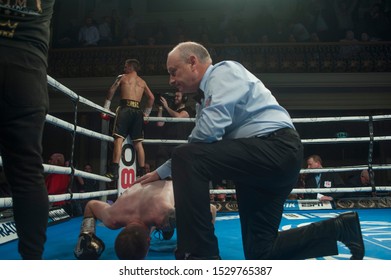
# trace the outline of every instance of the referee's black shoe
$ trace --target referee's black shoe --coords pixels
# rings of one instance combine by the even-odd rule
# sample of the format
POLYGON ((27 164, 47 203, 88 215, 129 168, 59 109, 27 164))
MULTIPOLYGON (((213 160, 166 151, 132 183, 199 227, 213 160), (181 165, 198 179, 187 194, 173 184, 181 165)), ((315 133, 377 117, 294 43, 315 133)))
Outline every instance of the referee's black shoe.
POLYGON ((357 212, 348 212, 340 215, 334 219, 334 221, 336 232, 336 236, 337 240, 345 244, 349 249, 352 255, 350 259, 355 260, 362 260, 365 254, 365 250, 360 224, 359 218, 357 212))

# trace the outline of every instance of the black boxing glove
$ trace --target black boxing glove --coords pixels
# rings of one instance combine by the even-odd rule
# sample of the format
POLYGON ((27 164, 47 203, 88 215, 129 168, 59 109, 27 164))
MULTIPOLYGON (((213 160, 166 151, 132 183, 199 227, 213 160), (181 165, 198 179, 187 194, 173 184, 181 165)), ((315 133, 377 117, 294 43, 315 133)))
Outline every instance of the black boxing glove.
POLYGON ((77 259, 82 260, 95 260, 99 258, 103 252, 105 248, 105 246, 104 242, 93 233, 81 233, 79 236, 77 244, 74 250, 74 255, 77 259))

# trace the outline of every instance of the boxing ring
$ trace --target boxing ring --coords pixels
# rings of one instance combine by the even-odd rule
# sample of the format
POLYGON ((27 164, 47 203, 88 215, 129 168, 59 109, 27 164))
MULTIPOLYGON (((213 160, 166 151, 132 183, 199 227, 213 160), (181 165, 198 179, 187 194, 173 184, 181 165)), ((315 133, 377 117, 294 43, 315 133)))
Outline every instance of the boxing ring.
MULTIPOLYGON (((358 209, 362 231, 366 252, 364 260, 391 260, 391 209, 358 209)), ((45 246, 44 259, 49 260, 75 260, 73 253, 73 249, 76 244, 82 220, 82 217, 77 217, 48 227, 47 234, 47 241, 45 246)), ((216 219, 215 228, 219 242, 220 250, 220 254, 223 260, 244 260, 241 239, 239 216, 234 212, 229 213, 219 213, 216 219)), ((332 217, 340 213, 344 212, 344 210, 302 210, 296 211, 288 210, 284 212, 281 226, 281 230, 299 226, 309 223, 332 217)), ((171 240, 160 240, 157 235, 152 234, 151 239, 151 247, 146 258, 148 260, 174 260, 174 256, 173 252, 176 247, 176 233, 171 240)), ((115 260, 117 259, 114 249, 114 241, 120 230, 110 230, 98 222, 97 225, 96 234, 106 243, 106 248, 99 260, 115 260)), ((0 260, 19 260, 20 257, 17 251, 17 242, 14 240, 0 245, 0 260)), ((334 260, 348 260, 351 255, 348 249, 341 243, 339 243, 339 255, 326 257, 319 259, 334 260)))
MULTIPOLYGON (((391 260, 391 198, 389 194, 377 197, 365 198, 340 199, 334 202, 321 202, 317 200, 286 200, 280 231, 333 217, 340 213, 353 210, 359 213, 366 252, 364 259, 373 260, 391 260)), ((303 145, 312 145, 328 143, 369 143, 368 162, 361 165, 316 169, 304 169, 299 172, 303 174, 310 173, 356 171, 368 169, 370 174, 371 183, 370 187, 361 187, 320 189, 293 189, 292 194, 305 193, 320 193, 352 192, 356 193, 369 192, 386 194, 391 191, 391 186, 378 186, 374 184, 373 175, 374 170, 391 170, 391 164, 374 164, 372 160, 374 142, 391 141, 391 136, 375 136, 373 129, 373 122, 390 121, 391 115, 372 116, 327 117, 319 118, 301 118, 293 119, 293 123, 328 122, 368 122, 369 135, 361 137, 326 138, 316 139, 302 139, 303 145)), ((89 173, 76 169, 73 165, 73 151, 77 134, 87 137, 92 137, 104 142, 114 142, 113 137, 78 126, 77 121, 77 104, 81 103, 90 107, 99 112, 114 117, 114 113, 80 96, 48 75, 48 85, 67 95, 75 104, 75 123, 69 123, 53 116, 47 115, 46 122, 71 132, 73 136, 72 153, 69 167, 62 167, 44 164, 44 173, 68 174, 73 177, 78 176, 97 180, 106 183, 111 183, 110 179, 98 174, 89 173)), ((49 226, 47 230, 47 241, 45 245, 44 260, 75 260, 73 252, 79 234, 82 217, 74 217, 63 208, 52 208, 49 213, 49 226)), ((216 235, 219 241, 220 253, 223 260, 244 260, 242 247, 239 218, 235 200, 230 200, 225 202, 216 202, 218 212, 215 225, 216 235)), ((73 201, 93 198, 105 200, 107 196, 120 195, 136 178, 135 153, 129 139, 123 145, 120 167, 120 177, 117 183, 117 189, 106 190, 84 193, 69 193, 49 196, 49 202, 64 201, 73 201)), ((20 260, 17 250, 17 236, 12 215, 12 198, 0 198, 0 260, 20 260)), ((176 234, 169 240, 161 240, 158 235, 152 234, 151 239, 151 247, 146 260, 174 260, 173 252, 176 246, 176 234)), ((114 250, 114 240, 120 230, 110 230, 97 221, 96 234, 106 243, 106 248, 100 259, 105 260, 112 260, 117 259, 114 250)), ((185 144, 186 140, 159 139, 145 139, 143 144, 185 144)), ((341 243, 339 247, 340 255, 321 258, 323 259, 342 260, 351 258, 349 250, 341 243)), ((169 122, 194 122, 195 119, 168 118, 148 117, 145 121, 154 122, 160 121, 169 122)), ((226 189, 222 190, 210 189, 211 194, 234 194, 234 189, 226 189)))

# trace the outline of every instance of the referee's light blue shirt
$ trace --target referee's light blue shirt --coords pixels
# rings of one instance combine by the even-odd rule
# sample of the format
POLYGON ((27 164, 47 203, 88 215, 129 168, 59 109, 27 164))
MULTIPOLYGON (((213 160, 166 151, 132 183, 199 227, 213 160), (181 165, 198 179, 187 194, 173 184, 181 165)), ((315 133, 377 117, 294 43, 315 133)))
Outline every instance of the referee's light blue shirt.
MULTIPOLYGON (((196 105, 196 124, 189 137, 187 142, 202 142, 209 143, 225 139, 246 138, 267 135, 276 130, 287 127, 294 128, 290 115, 277 101, 271 93, 258 78, 251 73, 240 64, 233 61, 225 61, 209 66, 200 83, 200 88, 204 93, 204 98, 201 103, 196 105)), ((171 175, 171 160, 156 169, 161 179, 171 175)))

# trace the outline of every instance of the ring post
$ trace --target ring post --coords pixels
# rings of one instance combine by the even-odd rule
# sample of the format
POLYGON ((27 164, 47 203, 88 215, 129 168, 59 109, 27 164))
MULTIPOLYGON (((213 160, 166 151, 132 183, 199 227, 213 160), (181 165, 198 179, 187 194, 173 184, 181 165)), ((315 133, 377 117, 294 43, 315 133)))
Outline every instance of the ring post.
POLYGON ((118 197, 135 181, 136 177, 136 155, 132 141, 129 136, 128 136, 123 143, 121 153, 121 157, 119 165, 119 176, 117 185, 118 187, 118 197))

